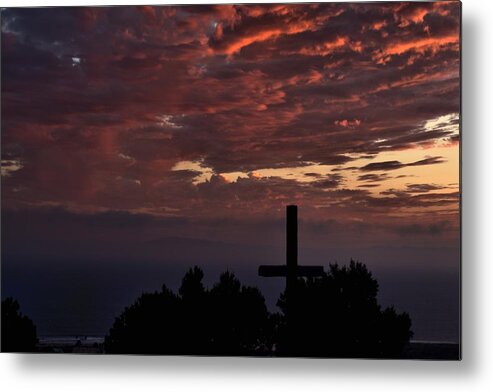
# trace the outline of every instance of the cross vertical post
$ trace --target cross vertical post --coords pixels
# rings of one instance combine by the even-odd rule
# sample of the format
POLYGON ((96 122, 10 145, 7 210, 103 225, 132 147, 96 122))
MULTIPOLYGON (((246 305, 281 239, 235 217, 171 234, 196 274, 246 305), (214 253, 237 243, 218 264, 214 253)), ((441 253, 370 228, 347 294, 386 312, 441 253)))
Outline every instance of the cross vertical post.
POLYGON ((260 265, 258 271, 259 276, 268 277, 286 277, 286 313, 287 319, 292 311, 296 294, 297 281, 298 277, 319 277, 324 275, 323 266, 316 266, 298 265, 298 225, 297 221, 298 213, 298 209, 296 205, 288 205, 286 208, 286 265, 260 265))
POLYGON ((287 295, 290 296, 293 291, 295 290, 297 278, 298 256, 298 227, 297 220, 298 210, 296 205, 288 205, 286 208, 286 263, 287 267, 286 286, 287 295))

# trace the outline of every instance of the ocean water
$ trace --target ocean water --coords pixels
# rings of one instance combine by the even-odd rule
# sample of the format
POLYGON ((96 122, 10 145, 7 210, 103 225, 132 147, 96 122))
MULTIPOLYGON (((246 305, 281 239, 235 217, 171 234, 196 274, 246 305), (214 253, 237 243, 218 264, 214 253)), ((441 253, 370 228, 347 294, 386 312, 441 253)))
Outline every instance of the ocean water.
MULTIPOLYGON (((2 264, 2 297, 13 296, 19 300, 22 312, 34 319, 40 336, 86 336, 103 337, 109 330, 115 318, 142 293, 160 290, 163 283, 176 292, 187 267, 178 268, 176 264, 139 263, 122 265, 118 267, 95 263, 88 264, 68 262, 54 265, 47 262, 26 267, 12 263, 2 264)), ((379 284, 379 301, 382 306, 394 306, 397 310, 409 312, 412 320, 413 340, 440 342, 460 342, 460 308, 459 276, 457 272, 445 272, 441 269, 405 271, 384 267, 380 268, 373 266, 372 271, 379 284)), ((258 278, 256 265, 218 265, 201 265, 205 273, 204 284, 210 287, 218 278, 221 271, 228 269, 236 273, 242 283, 259 287, 262 292, 271 311, 277 311, 276 304, 279 294, 284 289, 284 280, 280 278, 258 278)))

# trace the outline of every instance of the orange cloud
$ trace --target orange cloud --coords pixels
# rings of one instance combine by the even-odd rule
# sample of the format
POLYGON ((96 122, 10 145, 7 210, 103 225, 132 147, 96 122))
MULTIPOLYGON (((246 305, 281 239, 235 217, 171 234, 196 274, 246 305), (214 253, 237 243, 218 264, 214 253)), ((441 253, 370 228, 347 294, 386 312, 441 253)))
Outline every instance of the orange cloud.
POLYGON ((237 52, 239 52, 242 48, 252 44, 252 43, 257 42, 265 41, 277 37, 284 32, 280 29, 272 29, 274 30, 269 30, 257 33, 257 34, 242 38, 231 44, 221 51, 223 54, 232 55, 237 52))
POLYGON ((419 53, 423 53, 428 50, 435 52, 439 50, 441 47, 452 44, 458 45, 458 35, 453 35, 437 38, 432 37, 422 38, 412 41, 393 43, 390 44, 382 50, 378 50, 374 53, 373 60, 380 64, 384 64, 391 60, 391 56, 396 55, 400 55, 409 51, 414 51, 419 53))
POLYGON ((413 50, 418 52, 422 52, 427 49, 436 49, 442 46, 454 43, 458 43, 458 38, 457 34, 452 36, 445 37, 439 38, 427 38, 421 39, 414 41, 392 45, 386 48, 385 53, 390 55, 397 54, 401 54, 409 50, 413 50))
POLYGON ((372 29, 375 30, 379 31, 380 30, 387 25, 387 23, 384 19, 383 21, 379 21, 372 24, 372 29))
POLYGON ((214 34, 214 38, 219 40, 222 39, 223 35, 223 27, 221 23, 218 23, 215 30, 214 34))
MULTIPOLYGON (((243 48, 257 42, 261 42, 274 39, 284 34, 289 35, 296 34, 313 28, 313 24, 307 21, 300 21, 300 22, 291 24, 287 27, 279 27, 257 32, 237 39, 226 45, 224 48, 212 50, 212 53, 217 54, 217 53, 226 54, 230 56, 238 52, 243 48)), ((220 33, 215 38, 219 40, 224 37, 224 33, 221 27, 220 33)))
POLYGON ((338 120, 334 121, 334 124, 345 128, 352 128, 357 127, 361 125, 361 120, 357 119, 351 120, 344 119, 342 120, 338 120))
POLYGON ((335 40, 318 44, 313 45, 309 47, 305 47, 301 49, 298 53, 303 55, 312 56, 323 56, 327 55, 331 53, 335 50, 342 47, 346 46, 349 42, 349 37, 337 37, 335 40))

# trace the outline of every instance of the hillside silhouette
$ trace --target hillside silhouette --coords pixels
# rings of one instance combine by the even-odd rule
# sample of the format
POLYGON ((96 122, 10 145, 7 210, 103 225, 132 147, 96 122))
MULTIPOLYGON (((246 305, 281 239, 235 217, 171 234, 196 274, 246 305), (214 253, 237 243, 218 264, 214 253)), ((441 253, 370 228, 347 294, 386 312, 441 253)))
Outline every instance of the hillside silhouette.
POLYGON ((109 353, 189 355, 228 355, 342 357, 398 358, 412 335, 410 318, 407 313, 398 313, 392 308, 382 309, 377 303, 378 283, 363 264, 351 261, 349 266, 330 265, 321 277, 297 279, 295 292, 290 299, 288 312, 286 292, 282 293, 278 301, 279 313, 268 312, 263 295, 257 288, 242 285, 233 273, 227 271, 220 275, 218 282, 208 289, 203 286, 203 271, 197 267, 190 269, 183 278, 181 286, 176 294, 163 285, 160 292, 144 293, 117 318, 105 339, 105 351, 109 353))

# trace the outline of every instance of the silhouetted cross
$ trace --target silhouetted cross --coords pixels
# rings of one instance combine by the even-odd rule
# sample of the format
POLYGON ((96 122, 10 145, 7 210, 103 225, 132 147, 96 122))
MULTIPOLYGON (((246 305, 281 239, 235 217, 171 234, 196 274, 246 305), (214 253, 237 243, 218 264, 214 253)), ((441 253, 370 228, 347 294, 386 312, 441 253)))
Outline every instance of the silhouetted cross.
POLYGON ((324 271, 322 266, 299 266, 297 262, 298 253, 297 232, 297 205, 288 205, 286 208, 286 265, 260 265, 258 272, 259 276, 266 277, 286 277, 286 293, 290 296, 296 286, 297 277, 311 277, 322 276, 324 271))

